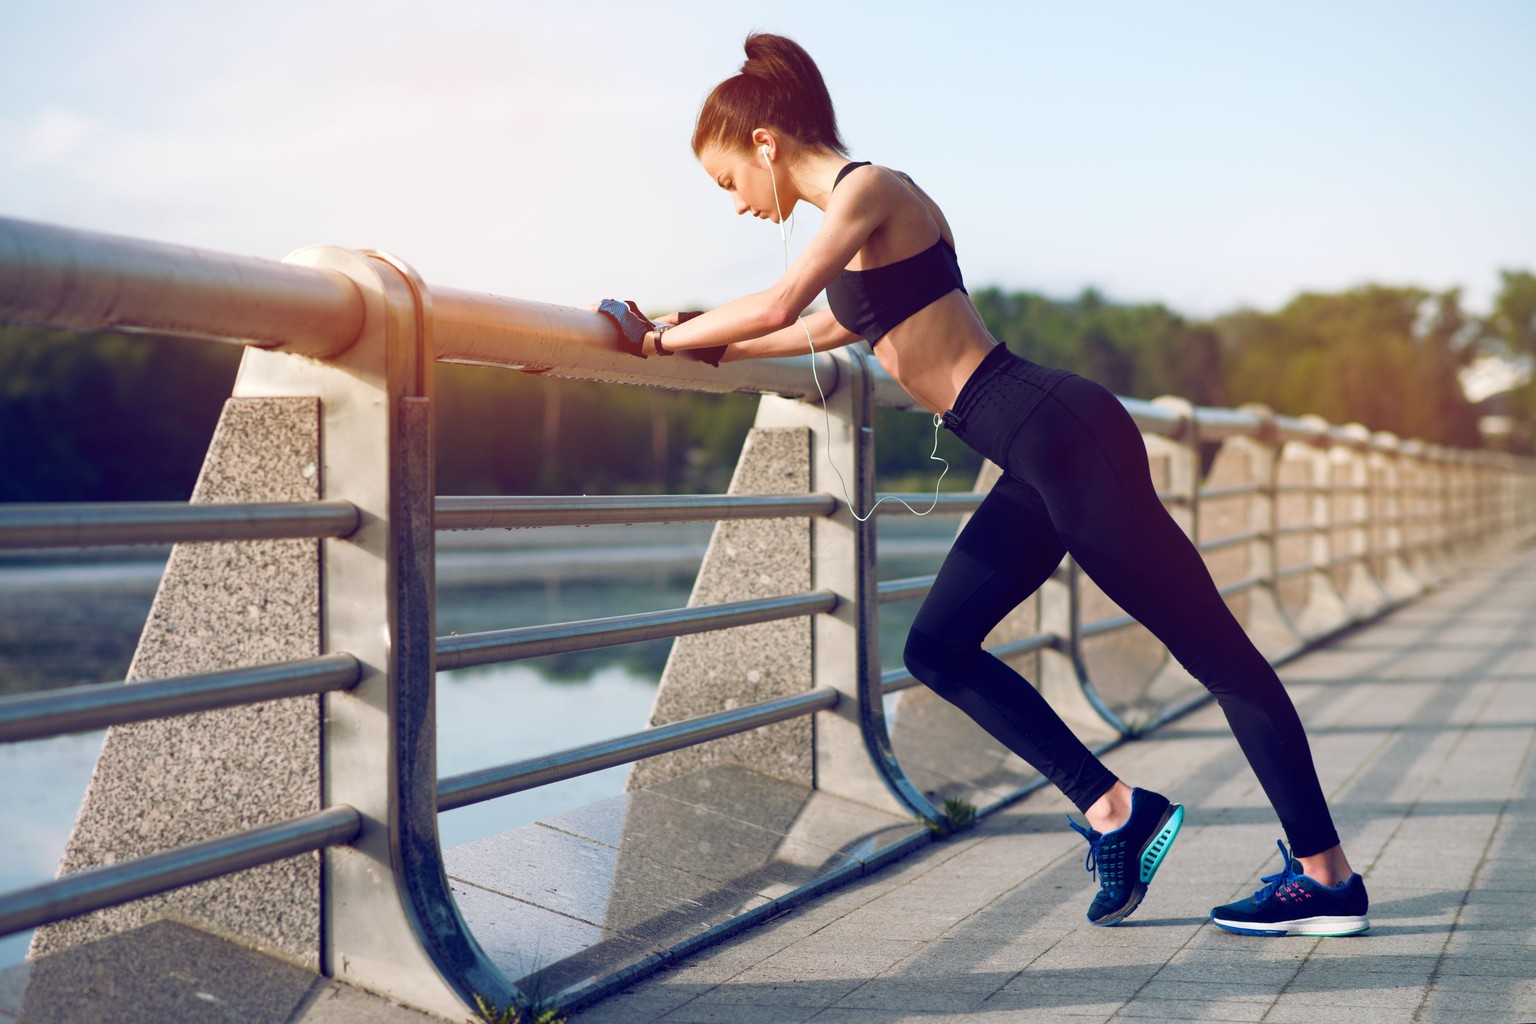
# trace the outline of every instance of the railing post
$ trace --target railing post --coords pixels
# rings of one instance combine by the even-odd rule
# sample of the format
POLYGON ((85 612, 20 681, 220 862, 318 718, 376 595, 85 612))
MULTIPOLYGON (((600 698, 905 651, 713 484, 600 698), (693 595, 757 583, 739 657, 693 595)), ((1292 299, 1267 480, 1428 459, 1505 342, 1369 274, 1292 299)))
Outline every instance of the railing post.
POLYGON ((1248 512, 1246 527, 1256 537, 1247 546, 1247 562, 1251 576, 1264 582, 1247 590, 1247 614, 1243 625, 1258 647, 1272 663, 1293 653, 1305 643, 1283 608, 1279 592, 1278 526, 1280 522, 1278 488, 1280 449, 1273 411, 1260 403, 1242 406, 1242 410, 1259 418, 1259 425, 1253 436, 1229 437, 1223 444, 1235 448, 1243 454, 1248 467, 1245 481, 1257 488, 1247 502, 1248 512))
POLYGON ((1336 515, 1342 514, 1334 524, 1333 537, 1344 550, 1331 553, 1334 559, 1348 559, 1343 564, 1343 597, 1352 619, 1359 621, 1373 617, 1390 605, 1391 601, 1377 579, 1372 562, 1371 529, 1371 496, 1370 433, 1362 424, 1349 424, 1337 430, 1342 442, 1331 446, 1333 499, 1331 503, 1336 515))
POLYGON ((513 992, 470 939, 448 890, 437 846, 433 638, 433 483, 431 443, 431 313, 427 292, 410 268, 384 255, 318 247, 296 253, 289 261, 342 273, 358 286, 366 311, 362 335, 351 349, 326 364, 258 350, 247 352, 234 392, 240 397, 317 395, 322 416, 318 473, 323 497, 346 498, 358 507, 362 524, 350 538, 322 541, 320 618, 323 652, 348 651, 363 665, 357 687, 324 697, 319 756, 323 805, 350 804, 361 813, 365 827, 352 845, 328 849, 323 857, 321 972, 438 1014, 464 1015, 475 991, 505 1003, 513 992))
POLYGON ((871 512, 875 498, 873 401, 870 358, 859 346, 836 350, 839 377, 824 406, 765 397, 758 424, 801 425, 809 429, 812 488, 837 498, 834 514, 811 521, 812 587, 837 593, 840 602, 831 613, 816 616, 812 626, 814 685, 832 687, 845 695, 835 709, 818 714, 813 723, 816 788, 870 805, 937 820, 940 813, 909 779, 896 760, 886 726, 879 650, 875 519, 871 512))
POLYGON ((1388 431, 1373 434, 1369 466, 1372 483, 1372 510, 1374 542, 1371 552, 1374 572, 1383 589, 1394 602, 1406 601, 1423 593, 1426 585, 1415 578, 1409 568, 1407 530, 1410 478, 1404 467, 1405 458, 1400 440, 1388 431))
POLYGON ((765 395, 730 486, 733 493, 821 492, 837 498, 834 514, 810 519, 718 523, 698 577, 690 603, 709 603, 808 590, 832 591, 839 601, 831 613, 678 639, 665 669, 649 724, 657 725, 718 709, 723 700, 745 703, 830 686, 844 695, 836 707, 809 720, 787 722, 636 763, 627 787, 647 787, 725 760, 903 815, 936 816, 937 812, 897 765, 885 727, 878 646, 874 519, 859 522, 848 509, 844 488, 863 517, 874 502, 872 400, 868 357, 854 347, 833 352, 836 377, 821 376, 827 405, 765 395), (720 679, 720 665, 744 666, 720 679))
POLYGON ((437 850, 433 716, 431 377, 430 312, 424 287, 404 265, 349 250, 322 248, 296 253, 291 262, 334 272, 355 287, 363 312, 362 332, 351 346, 323 361, 248 348, 198 482, 194 502, 341 499, 357 508, 359 526, 346 538, 177 545, 129 673, 137 679, 344 653, 359 663, 354 689, 112 729, 66 855, 65 870, 152 853, 329 807, 348 807, 363 823, 353 843, 289 859, 39 930, 38 953, 47 952, 170 915, 426 1010, 460 1018, 477 991, 505 1006, 513 992, 468 938, 450 895, 437 850))
POLYGON ((1293 449, 1307 468, 1308 545, 1310 570, 1307 575, 1307 594, 1304 606, 1295 617, 1297 628, 1309 641, 1333 632, 1350 620, 1350 614, 1332 573, 1334 516, 1333 511, 1332 463, 1329 452, 1331 438, 1328 424, 1320 417, 1302 417, 1311 432, 1306 440, 1293 442, 1293 449))
MULTIPOLYGON (((1193 404, 1179 396, 1160 396, 1151 403, 1170 412, 1178 418, 1178 429, 1172 434, 1142 432, 1149 460, 1162 459, 1166 468, 1163 486, 1158 487, 1168 513, 1194 545, 1200 542, 1200 493, 1202 482, 1199 429, 1193 404)), ((1185 691, 1199 691, 1199 684, 1180 663, 1164 651, 1161 664, 1145 686, 1143 700, 1154 707, 1185 691)), ((1121 714, 1111 709, 1095 687, 1086 660, 1079 654, 1075 657, 1083 666, 1082 686, 1086 697, 1112 727, 1127 736, 1139 732, 1158 717, 1155 710, 1139 709, 1133 714, 1121 714)), ((1074 594, 1073 624, 1074 650, 1078 647, 1077 633, 1081 625, 1074 594)), ((1074 585, 1080 583, 1075 559, 1072 563, 1074 585)))

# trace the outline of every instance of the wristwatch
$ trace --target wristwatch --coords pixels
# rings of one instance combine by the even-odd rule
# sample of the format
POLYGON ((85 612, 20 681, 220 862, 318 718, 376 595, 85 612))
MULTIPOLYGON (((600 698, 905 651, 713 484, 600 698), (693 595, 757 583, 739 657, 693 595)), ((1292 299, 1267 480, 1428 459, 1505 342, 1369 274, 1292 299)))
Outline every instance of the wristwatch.
POLYGON ((662 336, 665 331, 675 325, 663 323, 655 325, 654 330, 653 348, 656 354, 662 356, 672 356, 674 353, 663 348, 662 343, 662 336))

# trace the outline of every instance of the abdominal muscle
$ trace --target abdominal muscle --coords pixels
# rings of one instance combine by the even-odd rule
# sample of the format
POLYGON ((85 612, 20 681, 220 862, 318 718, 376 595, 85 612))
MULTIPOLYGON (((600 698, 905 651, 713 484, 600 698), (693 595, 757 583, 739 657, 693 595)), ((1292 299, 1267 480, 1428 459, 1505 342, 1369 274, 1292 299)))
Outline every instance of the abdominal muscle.
POLYGON ((928 305, 888 331, 874 348, 875 356, 888 374, 929 411, 939 414, 951 409, 962 387, 996 343, 988 332, 972 302, 964 292, 956 290, 928 305))

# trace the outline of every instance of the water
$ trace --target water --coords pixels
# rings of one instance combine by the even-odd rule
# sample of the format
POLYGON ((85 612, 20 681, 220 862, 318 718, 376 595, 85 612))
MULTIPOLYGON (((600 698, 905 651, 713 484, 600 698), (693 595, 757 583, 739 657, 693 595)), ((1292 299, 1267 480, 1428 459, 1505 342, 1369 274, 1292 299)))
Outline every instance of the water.
MULTIPOLYGON (((590 618, 685 605, 709 535, 708 524, 562 529, 441 535, 439 539, 437 633, 466 633, 525 624, 590 618)), ((671 641, 656 642, 439 674, 437 695, 439 773, 446 777, 644 728, 671 641)), ((0 562, 0 694, 123 678, 163 568, 164 552, 138 549, 60 559, 14 556, 0 562)), ((0 747, 0 892, 52 879, 105 733, 93 732, 0 747)), ((623 766, 445 813, 438 818, 442 844, 447 848, 621 793, 629 768, 623 766)), ((881 522, 882 579, 932 572, 956 522, 889 517, 881 522)), ((895 665, 912 607, 907 603, 881 608, 882 660, 895 665)), ((0 968, 21 961, 30 935, 0 937, 0 968)))

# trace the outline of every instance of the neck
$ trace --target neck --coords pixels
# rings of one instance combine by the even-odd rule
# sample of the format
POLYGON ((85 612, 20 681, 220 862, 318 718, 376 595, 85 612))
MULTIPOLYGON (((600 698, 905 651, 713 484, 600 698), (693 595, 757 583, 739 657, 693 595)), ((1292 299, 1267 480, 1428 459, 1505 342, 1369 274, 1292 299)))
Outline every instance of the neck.
POLYGON ((790 167, 788 176, 799 198, 825 212, 837 174, 849 161, 847 157, 829 149, 806 150, 797 156, 790 167))

